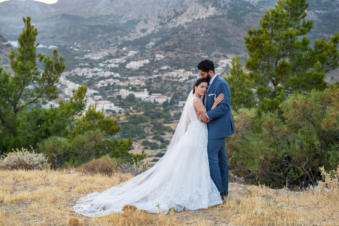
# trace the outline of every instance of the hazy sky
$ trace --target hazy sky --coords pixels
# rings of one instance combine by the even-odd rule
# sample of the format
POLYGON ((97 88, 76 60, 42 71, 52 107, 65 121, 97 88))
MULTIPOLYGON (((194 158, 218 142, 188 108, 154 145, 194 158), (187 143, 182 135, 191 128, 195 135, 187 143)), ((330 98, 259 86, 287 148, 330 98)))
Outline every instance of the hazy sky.
MULTIPOLYGON (((48 4, 52 4, 57 2, 59 0, 33 0, 36 1, 43 2, 48 4)), ((0 0, 0 2, 9 1, 7 0, 0 0)))

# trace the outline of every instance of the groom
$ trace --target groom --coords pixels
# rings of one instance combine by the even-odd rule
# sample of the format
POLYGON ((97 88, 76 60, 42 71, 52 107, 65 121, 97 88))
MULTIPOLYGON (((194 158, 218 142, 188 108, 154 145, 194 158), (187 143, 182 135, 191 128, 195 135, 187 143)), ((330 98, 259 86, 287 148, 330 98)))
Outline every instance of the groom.
POLYGON ((234 124, 231 107, 231 102, 230 89, 228 83, 217 75, 215 73, 213 61, 207 59, 200 62, 197 66, 201 77, 210 79, 209 86, 206 94, 203 99, 204 104, 207 112, 201 119, 208 124, 208 155, 211 177, 218 189, 223 200, 228 194, 228 162, 225 147, 225 138, 233 134, 234 132, 234 124), (211 108, 214 102, 214 97, 215 97, 222 93, 224 94, 224 99, 217 107, 212 110, 211 108))

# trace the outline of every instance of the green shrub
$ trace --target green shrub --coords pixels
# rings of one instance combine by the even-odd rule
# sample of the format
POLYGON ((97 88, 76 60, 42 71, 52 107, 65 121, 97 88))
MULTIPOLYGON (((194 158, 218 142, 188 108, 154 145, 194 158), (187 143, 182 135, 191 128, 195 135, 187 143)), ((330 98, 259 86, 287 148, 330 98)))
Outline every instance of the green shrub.
POLYGON ((148 149, 154 150, 159 149, 159 145, 157 143, 148 141, 149 140, 144 140, 142 143, 142 145, 146 148, 150 148, 148 149))
POLYGON ((319 167, 324 166, 327 171, 335 169, 339 163, 338 145, 339 141, 339 114, 337 110, 339 106, 339 88, 333 87, 322 91, 313 91, 306 95, 298 94, 292 95, 280 105, 282 112, 268 112, 261 115, 257 114, 257 109, 240 109, 235 116, 235 121, 237 132, 231 137, 227 143, 227 149, 229 156, 230 167, 237 175, 245 178, 248 182, 264 184, 274 187, 281 187, 286 186, 290 188, 301 187, 305 187, 311 184, 315 184, 317 180, 321 179, 321 175, 319 167))
POLYGON ((45 154, 51 164, 52 168, 74 166, 76 167, 93 159, 99 158, 102 156, 107 155, 117 160, 121 164, 125 162, 129 162, 135 164, 143 160, 146 156, 144 153, 140 154, 133 154, 129 153, 132 143, 130 139, 117 140, 113 139, 107 139, 104 137, 105 133, 99 130, 90 130, 83 134, 79 134, 72 139, 52 136, 39 144, 39 151, 45 154))
POLYGON ((56 168, 61 166, 72 157, 72 153, 71 152, 72 150, 71 145, 67 139, 62 137, 60 137, 52 136, 39 144, 39 152, 43 153, 48 159, 50 163, 52 168, 56 168))
POLYGON ((164 156, 165 153, 161 152, 159 152, 154 156, 157 157, 162 158, 160 157, 164 156))

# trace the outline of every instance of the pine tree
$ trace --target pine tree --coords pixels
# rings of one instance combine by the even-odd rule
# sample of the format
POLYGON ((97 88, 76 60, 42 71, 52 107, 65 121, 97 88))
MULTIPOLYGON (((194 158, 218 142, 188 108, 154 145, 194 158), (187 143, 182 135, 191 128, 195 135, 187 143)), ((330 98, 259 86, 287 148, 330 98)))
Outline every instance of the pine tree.
POLYGON ((30 17, 24 18, 23 19, 25 26, 18 40, 19 47, 16 49, 11 51, 8 58, 9 58, 10 66, 12 73, 8 72, 4 67, 0 66, 0 134, 5 134, 10 141, 8 143, 14 142, 18 134, 18 127, 20 127, 19 117, 21 112, 55 98, 58 96, 57 85, 60 77, 65 67, 63 61, 63 57, 59 57, 57 50, 53 50, 53 56, 51 57, 41 54, 37 55, 36 49, 40 43, 36 43, 36 39, 38 32, 36 28, 31 23, 30 17), (38 62, 43 64, 43 70, 40 70, 38 66, 38 62))
POLYGON ((244 72, 241 64, 239 61, 239 56, 238 56, 232 59, 232 67, 230 71, 230 75, 224 79, 229 83, 231 91, 232 109, 236 111, 241 108, 250 108, 255 106, 255 102, 254 95, 253 90, 252 92, 253 84, 252 82, 249 78, 248 74, 244 72))
POLYGON ((306 35, 312 30, 313 22, 306 19, 306 11, 309 4, 304 0, 279 0, 274 8, 267 11, 261 20, 259 28, 253 28, 248 31, 248 36, 244 38, 249 57, 245 65, 256 85, 257 97, 260 103, 260 109, 266 111, 276 110, 283 99, 287 96, 295 92, 307 92, 313 89, 322 90, 327 87, 325 80, 325 73, 338 67, 339 57, 338 49, 339 33, 335 33, 327 42, 324 37, 322 40, 316 40, 313 49, 310 45, 310 41, 306 35))

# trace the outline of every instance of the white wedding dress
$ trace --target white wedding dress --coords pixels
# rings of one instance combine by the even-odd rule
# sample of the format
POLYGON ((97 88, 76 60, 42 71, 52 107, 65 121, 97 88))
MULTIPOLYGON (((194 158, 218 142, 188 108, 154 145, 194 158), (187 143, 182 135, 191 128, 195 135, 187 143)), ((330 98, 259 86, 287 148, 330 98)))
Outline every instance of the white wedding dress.
POLYGON ((97 217, 122 212, 124 205, 133 205, 140 210, 144 210, 151 213, 168 213, 169 209, 173 207, 176 211, 189 210, 195 210, 212 206, 222 203, 219 191, 210 176, 209 165, 207 151, 207 144, 208 134, 207 125, 198 119, 193 105, 193 101, 195 97, 191 92, 187 100, 182 114, 174 134, 164 156, 152 167, 131 179, 110 188, 101 193, 95 192, 79 199, 76 203, 73 208, 77 213, 91 217, 97 217))

